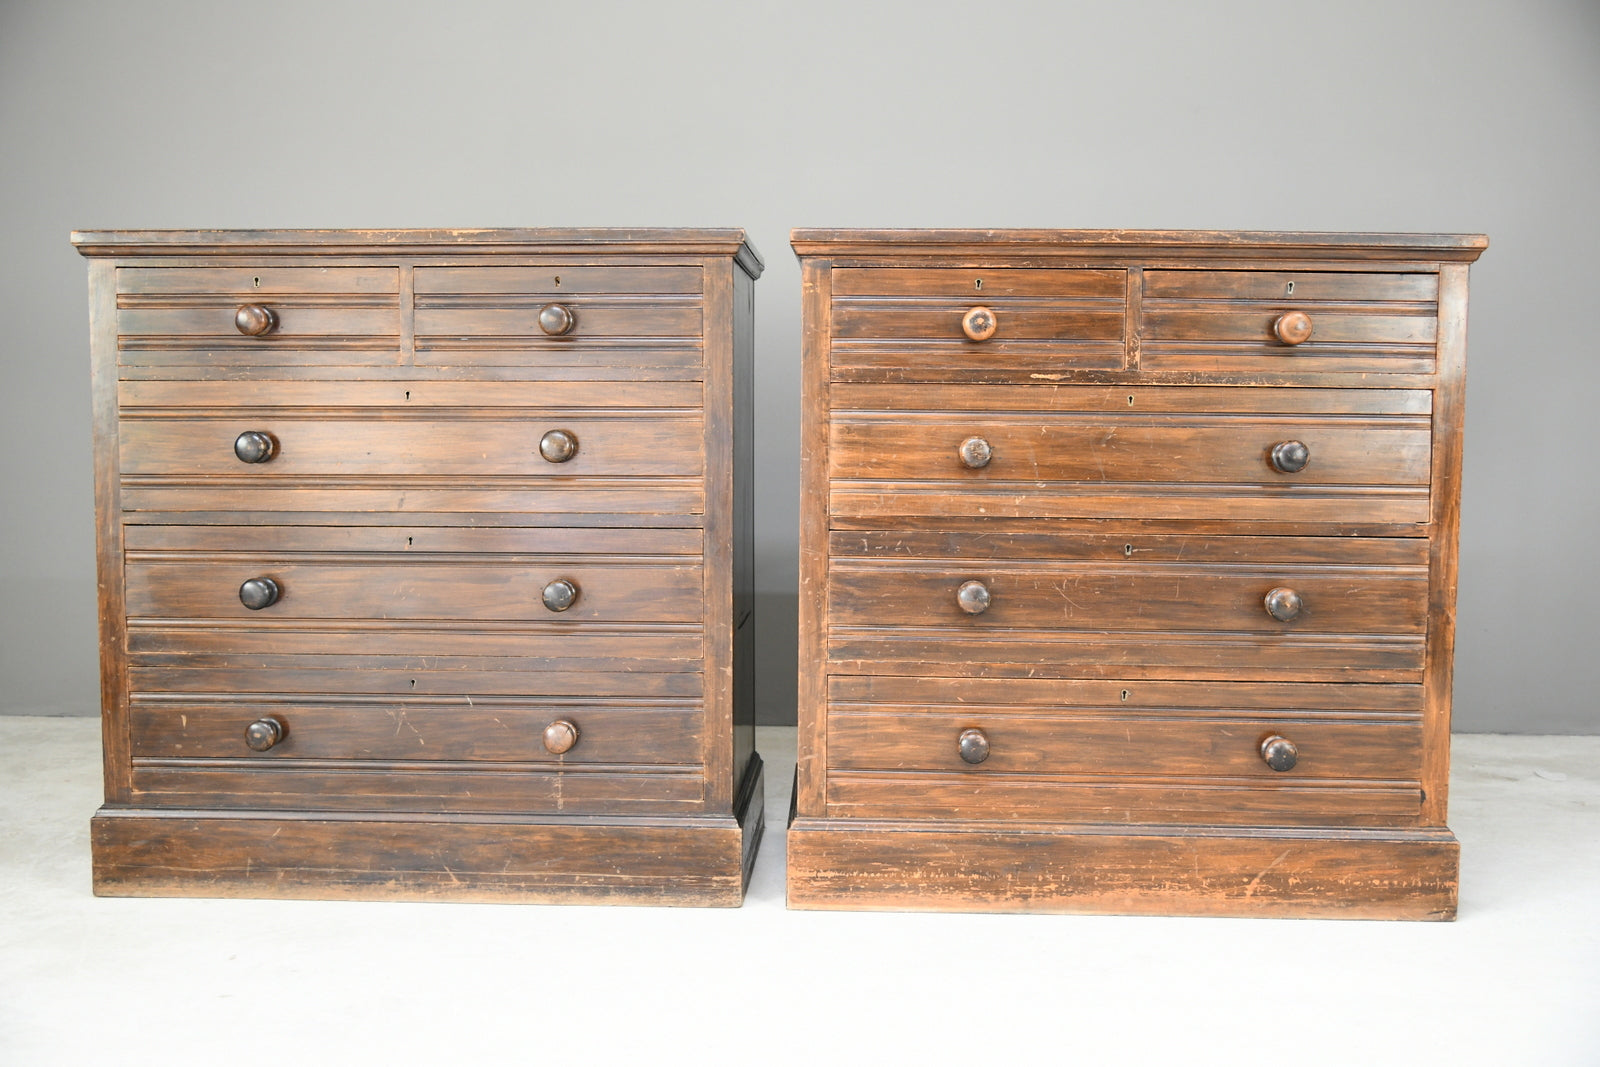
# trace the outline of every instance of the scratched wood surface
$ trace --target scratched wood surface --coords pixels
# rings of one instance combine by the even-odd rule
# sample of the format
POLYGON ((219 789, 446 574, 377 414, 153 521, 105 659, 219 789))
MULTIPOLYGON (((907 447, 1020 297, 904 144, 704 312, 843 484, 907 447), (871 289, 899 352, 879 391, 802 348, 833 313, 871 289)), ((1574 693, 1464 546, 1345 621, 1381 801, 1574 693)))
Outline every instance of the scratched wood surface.
POLYGON ((830 279, 805 302, 800 757, 789 849, 790 906, 1452 917, 1458 852, 1444 825, 1465 270, 1487 244, 1481 236, 1135 231, 799 230, 791 241, 806 274, 830 279), (980 341, 962 331, 962 315, 984 306, 996 328, 980 341), (1265 744, 1279 738, 1296 754, 1285 767, 1268 766, 1265 744), (1280 445, 1308 453, 1301 470, 1274 457, 1280 445))
POLYGON ((94 820, 96 890, 102 893, 502 899, 737 905, 763 826, 751 687, 753 283, 763 264, 739 230, 476 230, 470 231, 123 231, 74 234, 91 270, 107 805, 94 820), (279 594, 267 607, 245 607, 241 585, 270 578, 279 594), (265 462, 244 463, 235 442, 251 432, 272 442, 265 462), (568 457, 540 445, 555 430, 577 443, 568 457), (550 597, 563 581, 575 590, 569 607, 550 597))

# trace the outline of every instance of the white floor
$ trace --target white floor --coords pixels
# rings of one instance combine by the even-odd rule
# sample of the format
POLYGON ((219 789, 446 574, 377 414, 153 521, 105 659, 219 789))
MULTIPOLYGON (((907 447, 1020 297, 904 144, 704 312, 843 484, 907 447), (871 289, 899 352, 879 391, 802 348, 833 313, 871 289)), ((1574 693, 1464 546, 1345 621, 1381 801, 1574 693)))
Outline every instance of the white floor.
POLYGON ((100 798, 98 726, 94 720, 0 717, 0 1064, 377 1064, 787 1063, 1368 1064, 1600 1065, 1600 738, 1457 736, 1451 824, 1464 845, 1460 919, 1454 924, 1304 921, 786 912, 783 901, 783 830, 793 766, 794 730, 762 729, 759 744, 768 762, 768 829, 745 907, 731 910, 93 898, 90 889, 87 823, 100 798))

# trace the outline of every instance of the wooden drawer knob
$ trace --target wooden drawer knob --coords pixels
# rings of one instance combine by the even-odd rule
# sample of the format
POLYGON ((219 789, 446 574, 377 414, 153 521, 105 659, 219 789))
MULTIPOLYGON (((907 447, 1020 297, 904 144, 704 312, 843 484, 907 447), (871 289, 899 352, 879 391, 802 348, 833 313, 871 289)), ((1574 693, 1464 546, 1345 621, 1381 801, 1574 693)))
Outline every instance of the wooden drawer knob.
POLYGON ((1264 605, 1267 612, 1271 617, 1281 622, 1289 622, 1299 617, 1304 608, 1303 599, 1295 590, 1279 586, 1269 591, 1264 598, 1264 605))
POLYGON ((1260 743, 1260 756, 1272 770, 1278 772, 1285 772, 1294 768, 1298 759, 1298 748, 1293 742, 1279 735, 1270 735, 1260 743))
POLYGON ((248 430, 238 436, 234 444, 234 452, 240 461, 248 464, 263 463, 273 459, 277 450, 277 442, 273 436, 262 431, 248 430))
POLYGON ((562 578, 550 582, 542 589, 542 602, 547 609, 553 612, 563 612, 572 607, 578 597, 579 591, 577 584, 569 579, 562 578))
POLYGON ((1302 311, 1291 311, 1278 316, 1272 323, 1273 333, 1281 343, 1290 346, 1295 346, 1303 343, 1311 337, 1313 328, 1310 316, 1302 311))
POLYGON ((974 615, 983 614, 991 605, 991 595, 983 581, 971 580, 962 584, 957 590, 957 602, 961 609, 968 614, 974 615))
POLYGON ((961 322, 962 331, 967 338, 973 341, 983 341, 993 336, 997 329, 997 317, 989 307, 975 306, 967 311, 963 316, 961 322))
POLYGON ((245 304, 236 309, 235 324, 238 331, 247 336, 258 337, 268 335, 277 325, 277 317, 271 309, 259 304, 245 304))
POLYGON ((281 587, 270 577, 258 577, 246 581, 239 587, 239 599, 244 606, 251 610, 261 610, 275 604, 281 597, 281 587))
POLYGON ((983 762, 990 756, 990 744, 985 734, 978 728, 970 728, 961 732, 958 739, 958 749, 961 759, 967 763, 975 765, 983 762))
POLYGON ((575 316, 569 307, 553 302, 541 308, 538 314, 538 325, 546 335, 559 336, 568 334, 575 327, 575 316))
POLYGON ((551 754, 561 755, 571 750, 576 744, 579 738, 579 730, 573 722, 562 718, 549 724, 545 729, 543 735, 544 746, 551 754))
POLYGON ((1274 444, 1270 451, 1270 461, 1273 468, 1282 473, 1296 473, 1305 469, 1309 462, 1309 447, 1297 440, 1290 440, 1274 444))
POLYGON ((286 737, 288 727, 280 720, 271 716, 264 716, 246 726, 245 733, 245 743, 251 750, 263 752, 273 748, 286 737))
POLYGON ((558 429, 546 432, 541 438, 539 444, 539 451, 542 458, 551 463, 564 463, 573 458, 578 450, 578 439, 572 431, 558 429))
POLYGON ((992 447, 986 439, 980 436, 972 436, 963 441, 959 447, 959 456, 963 465, 970 469, 980 469, 986 467, 992 459, 992 447))

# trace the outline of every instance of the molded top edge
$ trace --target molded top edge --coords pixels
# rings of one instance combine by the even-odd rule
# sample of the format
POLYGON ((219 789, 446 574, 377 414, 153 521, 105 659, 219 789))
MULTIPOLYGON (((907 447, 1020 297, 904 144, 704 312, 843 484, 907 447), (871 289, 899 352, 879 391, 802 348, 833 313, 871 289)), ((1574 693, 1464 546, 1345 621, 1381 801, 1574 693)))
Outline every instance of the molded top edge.
POLYGON ((991 254, 1007 248, 1032 255, 1096 253, 1102 255, 1135 249, 1162 249, 1175 252, 1240 254, 1256 250, 1271 252, 1347 253, 1359 250, 1375 250, 1458 260, 1474 261, 1488 245, 1488 238, 1480 234, 1350 233, 1196 230, 916 229, 799 229, 792 230, 791 243, 798 255, 920 254, 979 248, 991 254))
POLYGON ((158 256, 185 253, 231 254, 236 253, 263 254, 331 253, 352 254, 448 249, 507 254, 579 253, 584 251, 653 254, 733 255, 752 276, 759 276, 765 263, 740 228, 490 228, 482 229, 406 229, 384 230, 322 229, 228 230, 73 230, 70 241, 85 256, 158 256))

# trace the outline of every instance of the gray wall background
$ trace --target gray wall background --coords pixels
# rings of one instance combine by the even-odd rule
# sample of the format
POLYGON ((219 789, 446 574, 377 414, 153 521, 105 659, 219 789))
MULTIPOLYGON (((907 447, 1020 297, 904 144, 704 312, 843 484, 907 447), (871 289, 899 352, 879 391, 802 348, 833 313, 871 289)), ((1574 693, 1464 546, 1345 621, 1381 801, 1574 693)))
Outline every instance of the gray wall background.
POLYGON ((1406 2, 980 3, 455 2, 85 3, 0 0, 0 359, 0 714, 95 714, 97 699, 85 269, 66 241, 70 228, 744 225, 769 263, 757 290, 759 668, 764 722, 793 721, 797 503, 799 283, 786 235, 792 226, 1011 226, 1488 232, 1493 244, 1473 272, 1456 696, 1458 730, 1600 732, 1596 638, 1600 344, 1592 316, 1600 222, 1600 5, 1591 0, 1406 2))

